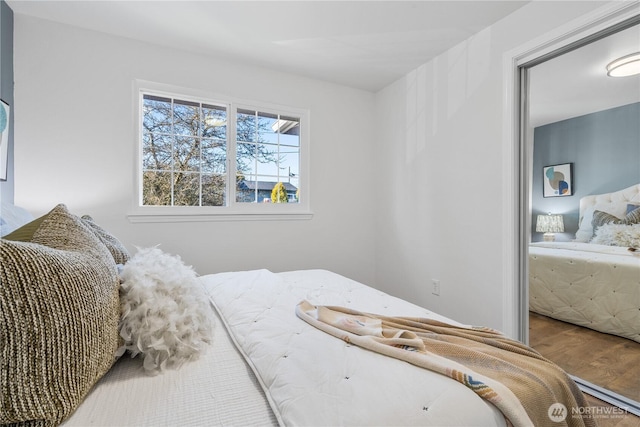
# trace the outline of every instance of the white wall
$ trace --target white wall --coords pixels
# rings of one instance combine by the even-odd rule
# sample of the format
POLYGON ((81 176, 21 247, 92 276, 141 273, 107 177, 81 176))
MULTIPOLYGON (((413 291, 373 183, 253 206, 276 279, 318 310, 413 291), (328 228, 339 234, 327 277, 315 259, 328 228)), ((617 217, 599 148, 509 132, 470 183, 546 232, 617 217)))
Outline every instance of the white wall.
POLYGON ((538 38, 545 33, 602 5, 594 2, 532 2, 499 22, 420 67, 376 95, 377 122, 381 124, 377 145, 377 169, 385 172, 377 175, 377 186, 384 202, 379 207, 377 219, 376 264, 376 283, 379 288, 463 322, 505 330, 503 311, 504 288, 517 285, 505 282, 503 252, 511 236, 505 236, 504 213, 518 202, 509 194, 503 194, 503 178, 512 165, 512 159, 504 157, 506 143, 503 138, 503 108, 505 104, 505 78, 502 65, 506 53, 538 38), (432 295, 431 279, 440 280, 441 296, 432 295))
POLYGON ((92 215, 96 221, 119 237, 130 248, 160 244, 163 250, 179 254, 200 273, 268 267, 275 271, 308 268, 327 268, 361 281, 373 283, 374 240, 373 197, 373 128, 374 96, 370 93, 272 71, 230 63, 15 14, 15 202, 38 214, 45 213, 58 203, 65 202, 74 213, 92 215), (312 220, 285 222, 224 222, 131 224, 126 217, 132 205, 135 173, 134 152, 137 139, 134 130, 134 78, 198 89, 205 94, 212 93, 309 109, 311 125, 311 209, 315 212, 312 220))
POLYGON ((504 269, 502 256, 505 240, 502 215, 515 200, 502 194, 504 172, 512 160, 504 157, 503 124, 503 54, 603 4, 601 2, 532 2, 500 22, 422 66, 375 95, 272 71, 261 70, 15 15, 16 203, 41 213, 63 200, 75 211, 86 212, 123 239, 130 248, 161 243, 164 250, 180 254, 201 273, 265 267, 277 270, 320 267, 331 269, 464 322, 504 329, 503 315, 504 269), (311 109, 312 129, 312 198, 313 220, 289 223, 244 223, 129 224, 125 216, 131 204, 134 173, 132 80, 137 78, 311 109), (441 296, 431 296, 431 278, 441 280, 441 296), (284 242, 276 237, 284 227, 291 239, 284 242))

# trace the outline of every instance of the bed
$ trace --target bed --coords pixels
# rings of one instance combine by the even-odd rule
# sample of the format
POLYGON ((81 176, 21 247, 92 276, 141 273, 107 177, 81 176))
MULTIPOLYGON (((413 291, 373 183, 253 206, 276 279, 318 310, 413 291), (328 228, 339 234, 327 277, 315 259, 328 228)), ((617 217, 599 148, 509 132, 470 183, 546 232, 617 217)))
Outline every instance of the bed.
POLYGON ((567 374, 533 350, 490 329, 467 326, 330 271, 312 270, 275 273, 267 270, 241 271, 198 276, 176 256, 149 247, 130 256, 120 242, 88 216, 78 217, 61 204, 46 215, 3 235, 0 298, 0 364, 0 424, 22 421, 28 425, 101 426, 182 425, 408 425, 466 426, 543 425, 552 420, 560 425, 595 425, 584 410, 585 398, 567 374))
POLYGON ((580 222, 575 241, 569 242, 546 242, 532 243, 529 248, 529 303, 531 311, 556 319, 640 342, 640 251, 632 251, 640 246, 640 183, 616 192, 584 197, 580 200, 580 222))

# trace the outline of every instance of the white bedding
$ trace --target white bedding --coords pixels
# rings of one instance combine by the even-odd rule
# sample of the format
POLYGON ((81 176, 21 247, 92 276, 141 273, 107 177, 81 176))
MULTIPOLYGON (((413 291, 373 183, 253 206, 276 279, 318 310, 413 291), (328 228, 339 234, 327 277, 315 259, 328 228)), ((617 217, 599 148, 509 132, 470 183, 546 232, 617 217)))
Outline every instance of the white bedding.
POLYGON ((26 224, 34 219, 33 215, 23 208, 4 201, 5 200, 0 200, 0 236, 5 236, 18 228, 26 224))
POLYGON ((346 343, 322 332, 296 317, 295 307, 304 298, 314 304, 335 305, 390 316, 396 315, 426 317, 451 323, 455 322, 419 307, 328 271, 317 270, 276 274, 260 270, 247 272, 210 275, 201 278, 212 300, 220 312, 234 339, 257 376, 276 416, 283 425, 393 425, 482 426, 505 425, 504 417, 494 406, 486 402, 465 386, 442 375, 346 343), (319 349, 326 350, 321 357, 319 349))
MULTIPOLYGON (((629 251, 627 247, 601 245, 590 243, 579 242, 540 242, 532 243, 530 247, 537 248, 557 249, 567 251, 576 251, 612 255, 620 255, 632 261, 640 259, 640 253, 629 251)), ((618 260, 621 258, 616 258, 614 259, 618 260)))
POLYGON ((213 343, 198 360, 186 363, 178 370, 168 370, 158 376, 148 376, 143 370, 141 358, 132 359, 125 355, 98 383, 73 415, 62 424, 66 427, 77 426, 232 426, 276 426, 277 422, 257 381, 229 338, 222 323, 212 308, 212 315, 215 319, 215 330, 213 343))
POLYGON ((532 243, 529 248, 529 281, 530 291, 529 306, 532 311, 557 319, 600 331, 625 337, 640 342, 640 254, 629 252, 626 247, 607 246, 575 242, 532 243))
POLYGON ((141 360, 124 357, 100 381, 64 426, 90 426, 260 425, 341 426, 362 425, 505 426, 505 419, 501 412, 464 385, 446 376, 346 343, 319 330, 295 316, 295 307, 303 299, 322 305, 334 305, 389 316, 414 316, 460 324, 417 306, 328 271, 318 270, 278 273, 258 270, 204 276, 199 279, 222 316, 218 316, 212 308, 216 326, 213 344, 198 360, 186 363, 178 370, 168 370, 156 376, 144 374, 141 360))

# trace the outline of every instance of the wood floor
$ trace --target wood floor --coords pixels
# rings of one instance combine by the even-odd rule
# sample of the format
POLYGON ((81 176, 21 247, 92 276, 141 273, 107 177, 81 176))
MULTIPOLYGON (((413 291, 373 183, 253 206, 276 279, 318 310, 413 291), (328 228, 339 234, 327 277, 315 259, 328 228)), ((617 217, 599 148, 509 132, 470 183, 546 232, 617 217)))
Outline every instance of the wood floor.
MULTIPOLYGON (((640 343, 616 336, 605 334, 586 328, 563 322, 530 312, 529 317, 529 345, 571 374, 597 385, 605 387, 621 395, 640 401, 640 343)), ((601 417, 596 420, 601 427, 640 427, 640 418, 629 414, 623 417, 601 417)), ((608 406, 603 402, 591 397, 590 405, 598 406, 608 406)))

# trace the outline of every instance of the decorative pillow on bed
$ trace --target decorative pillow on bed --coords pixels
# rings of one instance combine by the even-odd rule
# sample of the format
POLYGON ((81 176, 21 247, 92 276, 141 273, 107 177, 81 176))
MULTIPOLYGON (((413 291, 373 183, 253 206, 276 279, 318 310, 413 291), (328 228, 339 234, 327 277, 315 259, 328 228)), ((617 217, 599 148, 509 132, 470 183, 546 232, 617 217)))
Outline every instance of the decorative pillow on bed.
POLYGON ((121 282, 121 303, 122 317, 119 328, 121 337, 125 340, 125 344, 117 351, 120 356, 128 349, 134 357, 141 353, 144 357, 144 369, 151 375, 157 374, 166 368, 179 368, 185 361, 197 359, 212 338, 212 313, 207 296, 193 269, 185 265, 178 256, 168 254, 155 247, 138 250, 123 267, 120 274, 121 282))
POLYGON ((588 207, 581 214, 579 224, 579 228, 576 232, 575 242, 589 242, 593 237, 595 230, 593 225, 594 213, 598 211, 607 213, 619 219, 624 218, 627 213, 626 210, 626 202, 624 203, 608 201, 604 201, 588 207))
POLYGON ((94 233, 109 250, 117 264, 124 264, 128 261, 130 257, 129 253, 122 243, 117 238, 95 223, 92 217, 88 215, 83 215, 81 218, 83 221, 94 233))
POLYGON ((631 204, 627 204, 627 207, 626 214, 628 214, 635 210, 640 209, 640 204, 633 204, 629 203, 631 204))
POLYGON ((36 422, 45 425, 57 425, 72 413, 97 381, 108 371, 115 360, 115 353, 120 342, 118 335, 118 322, 120 317, 119 288, 116 265, 107 249, 77 216, 70 214, 64 205, 58 205, 42 219, 30 242, 4 240, 0 241, 0 257, 2 261, 0 295, 0 393, 0 423, 36 422))
POLYGON ((591 242, 592 243, 613 246, 633 247, 640 248, 640 224, 629 225, 610 223, 601 226, 597 229, 594 237, 591 242))
POLYGON ((52 213, 50 212, 42 216, 33 220, 14 230, 10 233, 2 237, 4 239, 15 241, 30 242, 32 239, 34 234, 42 224, 42 222, 52 213))
MULTIPOLYGON (((95 223, 95 221, 88 215, 83 215, 81 220, 88 228, 107 248, 110 252, 116 264, 124 264, 129 258, 129 253, 121 242, 114 236, 95 223)), ((34 234, 38 229, 42 223, 51 213, 50 212, 26 224, 3 237, 8 240, 28 242, 32 240, 34 234)))
POLYGON ((592 225, 595 232, 601 226, 607 224, 623 224, 627 225, 640 223, 640 210, 637 209, 632 211, 623 218, 619 218, 615 216, 608 213, 596 210, 593 215, 592 225))

